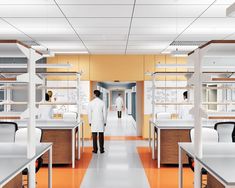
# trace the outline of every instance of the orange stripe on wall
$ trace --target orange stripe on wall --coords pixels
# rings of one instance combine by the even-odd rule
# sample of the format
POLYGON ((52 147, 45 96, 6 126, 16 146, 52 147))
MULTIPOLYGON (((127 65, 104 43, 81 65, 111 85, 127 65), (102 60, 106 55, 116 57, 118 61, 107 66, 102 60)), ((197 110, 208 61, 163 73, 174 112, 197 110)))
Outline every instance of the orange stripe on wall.
MULTIPOLYGON (((138 147, 137 150, 141 160, 143 166, 147 177, 151 188, 177 188, 178 186, 178 167, 172 167, 164 166, 159 169, 157 169, 157 161, 152 159, 151 153, 149 148, 147 147, 138 147)), ((193 188, 193 173, 190 168, 186 167, 188 168, 184 168, 184 187, 189 188, 193 188)))
MULTIPOLYGON (((71 166, 53 166, 53 187, 58 188, 76 188, 80 187, 81 183, 92 158, 92 148, 90 147, 86 147, 84 148, 84 152, 81 156, 81 159, 78 161, 76 161, 76 168, 74 169, 73 170, 71 166)), ((47 188, 47 174, 48 170, 47 167, 42 167, 37 174, 37 188, 47 188)))

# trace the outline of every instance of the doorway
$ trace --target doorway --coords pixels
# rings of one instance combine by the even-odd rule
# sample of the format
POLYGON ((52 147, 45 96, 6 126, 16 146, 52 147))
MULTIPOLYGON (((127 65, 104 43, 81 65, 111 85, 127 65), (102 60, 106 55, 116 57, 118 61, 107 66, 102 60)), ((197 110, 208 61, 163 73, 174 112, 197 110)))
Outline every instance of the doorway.
POLYGON ((136 82, 92 82, 92 89, 97 89, 101 91, 101 99, 105 102, 107 109, 108 113, 107 117, 106 136, 137 136, 138 134, 137 132, 136 119, 137 110, 136 105, 137 101, 136 100, 136 82), (118 118, 116 106, 116 100, 120 94, 120 96, 123 102, 122 117, 118 118))

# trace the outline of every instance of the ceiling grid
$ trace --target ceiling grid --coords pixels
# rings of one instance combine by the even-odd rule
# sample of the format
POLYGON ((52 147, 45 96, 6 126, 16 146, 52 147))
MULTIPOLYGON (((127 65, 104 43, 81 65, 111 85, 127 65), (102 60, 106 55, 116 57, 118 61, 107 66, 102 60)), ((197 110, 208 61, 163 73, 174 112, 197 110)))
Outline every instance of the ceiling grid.
MULTIPOLYGON (((235 39, 235 18, 231 17, 226 17, 226 8, 232 4, 234 0, 157 0, 56 0, 20 0, 20 4, 18 0, 0 0, 0 33, 1 39, 17 39, 22 41, 29 40, 39 45, 39 50, 48 48, 51 52, 58 53, 79 53, 102 54, 158 54, 167 50, 172 51, 177 47, 170 45, 177 41, 191 41, 195 43, 199 41, 208 41, 214 39, 235 39)), ((181 45, 178 50, 191 51, 194 47, 192 45, 186 46, 181 45)))

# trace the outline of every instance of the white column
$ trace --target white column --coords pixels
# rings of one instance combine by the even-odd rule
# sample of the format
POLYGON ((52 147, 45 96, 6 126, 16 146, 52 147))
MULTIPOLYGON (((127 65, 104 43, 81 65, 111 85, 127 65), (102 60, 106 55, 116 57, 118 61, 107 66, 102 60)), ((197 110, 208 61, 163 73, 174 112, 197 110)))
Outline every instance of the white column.
POLYGON ((81 119, 80 115, 81 111, 81 109, 80 109, 82 105, 81 102, 82 102, 80 98, 80 73, 78 73, 77 76, 77 109, 78 117, 77 121, 80 122, 81 121, 80 117, 81 119))
MULTIPOLYGON (((197 157, 201 158, 202 156, 202 119, 201 114, 202 94, 202 60, 201 56, 200 51, 198 48, 193 54, 194 66, 195 73, 194 74, 194 124, 195 130, 194 141, 195 153, 197 157)), ((195 162, 194 184, 194 188, 202 187, 201 186, 201 167, 199 163, 194 160, 195 162)))
POLYGON ((156 114, 155 103, 155 89, 156 85, 155 81, 156 83, 156 78, 155 74, 153 74, 152 79, 152 120, 154 123, 156 119, 156 115, 155 117, 156 114))
MULTIPOLYGON (((11 101, 11 93, 12 89, 6 89, 6 93, 5 91, 6 95, 7 98, 6 99, 7 101, 11 101)), ((4 110, 8 112, 11 111, 11 105, 5 105, 4 108, 4 110)), ((6 87, 10 87, 12 85, 10 84, 6 84, 6 87)))
MULTIPOLYGON (((27 156, 28 158, 32 158, 35 154, 36 153, 35 136, 35 130, 36 124, 35 120, 36 108, 36 94, 35 75, 36 77, 35 62, 34 55, 35 51, 31 49, 30 50, 30 54, 28 60, 28 71, 29 75, 28 92, 28 103, 29 115, 28 126, 27 145, 27 156)), ((29 166, 29 178, 28 182, 29 184, 29 188, 35 188, 35 163, 36 162, 32 161, 29 166)))
MULTIPOLYGON (((155 100, 155 93, 156 81, 155 83, 156 77, 154 73, 152 76, 152 120, 155 124, 156 119, 156 115, 155 100)), ((153 137, 152 144, 152 159, 155 159, 155 137, 153 137)), ((152 135, 149 136, 155 135, 154 127, 153 123, 151 127, 150 126, 152 135)))

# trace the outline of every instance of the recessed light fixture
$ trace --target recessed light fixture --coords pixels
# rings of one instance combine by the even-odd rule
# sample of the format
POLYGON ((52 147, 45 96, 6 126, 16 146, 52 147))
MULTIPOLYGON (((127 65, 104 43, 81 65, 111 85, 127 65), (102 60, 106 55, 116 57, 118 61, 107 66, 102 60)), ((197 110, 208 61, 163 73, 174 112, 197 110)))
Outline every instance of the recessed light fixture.
POLYGON ((235 17, 235 3, 233 3, 233 4, 229 6, 226 10, 226 16, 229 17, 235 17))

